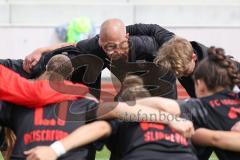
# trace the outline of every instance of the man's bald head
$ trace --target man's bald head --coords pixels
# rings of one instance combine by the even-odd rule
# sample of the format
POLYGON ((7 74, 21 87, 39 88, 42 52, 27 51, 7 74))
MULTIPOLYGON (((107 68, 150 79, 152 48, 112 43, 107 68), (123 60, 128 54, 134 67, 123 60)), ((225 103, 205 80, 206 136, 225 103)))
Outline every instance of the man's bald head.
POLYGON ((101 26, 100 33, 99 44, 103 49, 109 58, 113 59, 117 59, 125 57, 124 59, 127 59, 129 48, 128 35, 126 32, 126 28, 123 22, 119 19, 108 19, 110 20, 106 20, 101 26))
POLYGON ((117 42, 126 37, 126 28, 123 22, 119 19, 110 19, 106 20, 101 26, 100 33, 100 40, 103 42, 113 41, 114 43, 115 41, 117 42))

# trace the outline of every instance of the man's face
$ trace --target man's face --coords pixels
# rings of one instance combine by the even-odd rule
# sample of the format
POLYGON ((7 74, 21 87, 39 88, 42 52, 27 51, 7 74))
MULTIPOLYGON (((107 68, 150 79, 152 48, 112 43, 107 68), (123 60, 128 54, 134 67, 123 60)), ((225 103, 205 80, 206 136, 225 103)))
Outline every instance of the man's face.
POLYGON ((115 40, 111 40, 103 41, 100 40, 100 44, 103 49, 107 55, 110 59, 115 60, 119 59, 123 57, 127 57, 128 55, 129 48, 128 35, 127 35, 123 37, 115 40))
POLYGON ((191 61, 186 67, 186 69, 184 73, 184 76, 188 76, 192 74, 195 68, 195 61, 191 61))
POLYGON ((194 71, 196 64, 196 58, 197 60, 196 55, 197 54, 193 53, 191 61, 185 66, 186 70, 185 68, 184 76, 188 76, 192 74, 194 71))

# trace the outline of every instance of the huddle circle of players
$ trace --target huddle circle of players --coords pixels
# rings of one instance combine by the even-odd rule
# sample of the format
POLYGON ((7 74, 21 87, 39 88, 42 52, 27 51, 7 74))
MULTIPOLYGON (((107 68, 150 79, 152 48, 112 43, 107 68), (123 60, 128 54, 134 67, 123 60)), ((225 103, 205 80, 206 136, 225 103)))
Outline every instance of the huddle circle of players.
POLYGON ((37 49, 23 60, 0 59, 0 113, 2 152, 6 159, 49 160, 63 159, 72 160, 91 160, 95 159, 96 150, 101 150, 105 144, 111 153, 111 160, 123 159, 128 160, 176 160, 208 160, 213 151, 220 160, 240 160, 240 94, 238 88, 240 84, 240 63, 226 55, 223 48, 207 47, 195 41, 189 41, 155 24, 137 24, 126 26, 120 19, 109 19, 102 23, 99 35, 76 43, 64 43, 37 49), (107 91, 101 89, 101 70, 109 69, 121 83, 120 87, 113 82, 118 95, 113 95, 107 91), (176 82, 177 78, 191 98, 184 101, 177 100, 177 91, 176 82))

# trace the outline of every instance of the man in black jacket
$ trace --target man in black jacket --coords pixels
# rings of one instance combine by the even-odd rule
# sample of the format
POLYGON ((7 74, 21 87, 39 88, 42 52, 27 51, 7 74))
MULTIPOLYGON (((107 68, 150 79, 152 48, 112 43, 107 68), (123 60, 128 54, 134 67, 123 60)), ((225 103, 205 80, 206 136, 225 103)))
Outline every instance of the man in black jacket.
MULTIPOLYGON (((157 41, 153 36, 129 36, 126 31, 126 28, 122 21, 118 19, 111 19, 104 22, 101 26, 100 34, 93 38, 81 41, 75 44, 60 44, 48 47, 40 48, 34 51, 31 55, 27 56, 24 62, 24 69, 29 72, 35 64, 38 72, 44 69, 47 62, 53 55, 65 53, 67 52, 69 57, 70 57, 75 68, 72 78, 72 82, 80 82, 85 84, 92 88, 92 94, 99 98, 99 92, 101 75, 101 71, 107 66, 113 74, 121 81, 124 79, 125 75, 129 72, 135 73, 139 71, 143 73, 136 73, 142 75, 142 77, 145 81, 145 84, 151 88, 150 91, 154 96, 162 96, 172 98, 177 98, 176 92, 175 75, 172 73, 160 70, 157 66, 152 63, 160 46, 166 41, 172 38, 174 34, 162 28, 160 33, 164 38, 157 41)), ((32 71, 31 74, 39 74, 32 71)))

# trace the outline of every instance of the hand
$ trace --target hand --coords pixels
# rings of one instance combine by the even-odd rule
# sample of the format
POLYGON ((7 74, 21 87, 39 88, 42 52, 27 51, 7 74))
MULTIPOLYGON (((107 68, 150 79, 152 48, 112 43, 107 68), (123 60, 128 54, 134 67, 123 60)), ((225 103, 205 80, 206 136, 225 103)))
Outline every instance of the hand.
POLYGON ((24 61, 23 62, 23 68, 26 72, 30 73, 32 68, 38 63, 42 55, 43 51, 43 50, 44 49, 41 48, 37 49, 30 54, 31 55, 26 56, 24 61))
POLYGON ((36 147, 30 150, 24 152, 24 153, 27 157, 27 159, 25 160, 56 160, 58 158, 56 153, 55 152, 51 147, 47 146, 43 146, 39 147, 36 147))
POLYGON ((236 123, 235 124, 231 129, 231 131, 240 132, 240 121, 236 123))
POLYGON ((169 127, 170 127, 174 130, 178 132, 183 135, 183 136, 187 138, 191 138, 194 133, 194 129, 193 124, 191 121, 180 118, 175 118, 174 120, 169 123, 169 127))

